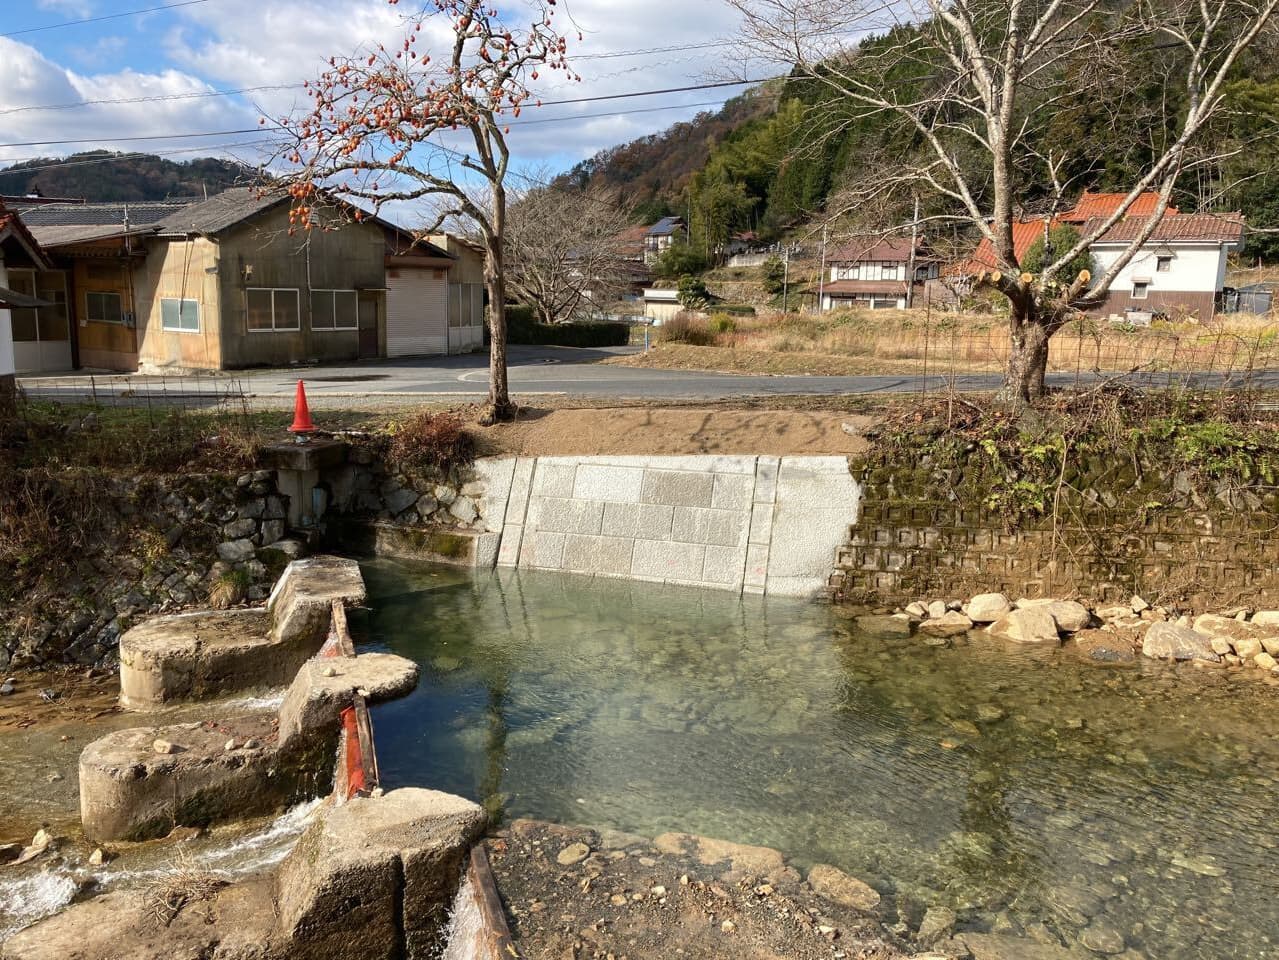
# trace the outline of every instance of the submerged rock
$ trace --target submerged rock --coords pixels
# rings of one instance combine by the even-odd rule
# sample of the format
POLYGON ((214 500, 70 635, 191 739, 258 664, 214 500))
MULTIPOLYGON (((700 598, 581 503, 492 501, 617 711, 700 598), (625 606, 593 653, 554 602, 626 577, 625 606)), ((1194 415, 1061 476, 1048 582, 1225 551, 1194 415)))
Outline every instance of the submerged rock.
POLYGON ((910 637, 912 630, 912 624, 910 618, 904 615, 864 615, 855 618, 855 624, 860 631, 876 637, 910 637))
POLYGON ((933 906, 928 908, 918 929, 916 940, 925 947, 931 947, 939 941, 949 937, 953 932, 957 918, 954 910, 941 906, 933 906))
POLYGON ((835 903, 869 913, 877 911, 880 903, 880 895, 869 885, 830 865, 818 864, 812 868, 808 876, 808 883, 816 893, 835 903))
POLYGON ((972 628, 973 624, 972 620, 963 614, 951 611, 947 611, 937 617, 928 620, 921 624, 919 628, 920 632, 928 636, 944 638, 963 634, 972 628))

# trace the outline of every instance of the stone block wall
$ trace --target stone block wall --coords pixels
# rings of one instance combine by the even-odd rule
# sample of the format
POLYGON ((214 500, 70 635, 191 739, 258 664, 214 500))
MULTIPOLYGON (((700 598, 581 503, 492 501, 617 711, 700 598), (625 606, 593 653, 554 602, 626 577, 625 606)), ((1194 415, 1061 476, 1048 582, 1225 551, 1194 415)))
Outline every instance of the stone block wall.
POLYGON ((854 601, 900 603, 924 597, 964 596, 996 590, 1012 596, 1080 596, 1099 601, 1125 599, 1137 592, 1147 599, 1179 602, 1196 608, 1279 599, 1279 490, 1254 481, 1242 488, 1220 483, 1203 488, 1184 472, 1169 472, 1164 464, 1094 456, 1069 467, 1058 490, 1049 490, 1044 512, 1013 519, 988 505, 1003 479, 977 462, 966 468, 938 468, 927 455, 901 454, 898 462, 854 465, 865 486, 861 515, 840 552, 838 569, 829 584, 835 597, 854 601))
POLYGON ((92 506, 98 518, 96 534, 47 596, 5 598, 25 612, 0 624, 0 670, 30 669, 58 663, 99 664, 113 661, 121 633, 146 616, 204 604, 218 579, 234 571, 245 600, 265 599, 275 578, 289 559, 301 552, 301 544, 283 539, 284 502, 276 490, 272 474, 264 471, 246 474, 213 474, 176 477, 115 479, 104 484, 92 506))
POLYGON ((858 493, 844 457, 697 456, 605 457, 548 457, 482 462, 486 476, 485 515, 492 530, 501 517, 498 564, 757 593, 804 596, 820 592, 831 569, 843 529, 856 515, 858 493))

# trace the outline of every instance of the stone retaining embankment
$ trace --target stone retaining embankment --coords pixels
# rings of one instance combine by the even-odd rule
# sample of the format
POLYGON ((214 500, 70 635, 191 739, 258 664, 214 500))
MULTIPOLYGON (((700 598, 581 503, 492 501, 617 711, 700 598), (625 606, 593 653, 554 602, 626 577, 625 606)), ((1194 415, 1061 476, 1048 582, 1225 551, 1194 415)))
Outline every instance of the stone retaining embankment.
POLYGON ((113 659, 119 637, 143 616, 205 603, 217 584, 225 578, 233 587, 229 600, 263 600, 284 565, 304 551, 301 543, 285 538, 286 501, 277 493, 272 472, 259 471, 236 476, 215 474, 160 478, 126 478, 110 482, 90 507, 98 518, 96 534, 46 596, 15 598, 15 604, 33 605, 34 618, 11 617, 0 628, 0 670, 30 669, 53 663, 97 664, 113 659))

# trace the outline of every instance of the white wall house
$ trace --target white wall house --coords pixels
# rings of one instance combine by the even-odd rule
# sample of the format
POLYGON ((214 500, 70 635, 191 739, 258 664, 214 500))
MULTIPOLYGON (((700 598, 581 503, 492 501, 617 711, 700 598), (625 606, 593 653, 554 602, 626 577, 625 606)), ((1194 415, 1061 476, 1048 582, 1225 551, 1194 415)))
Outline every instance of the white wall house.
MULTIPOLYGON (((1219 307, 1225 285, 1228 255, 1243 248, 1246 222, 1240 213, 1183 213, 1170 207, 1149 237, 1111 285, 1104 300, 1088 309, 1091 314, 1123 320, 1130 313, 1163 314, 1176 319, 1210 319, 1219 307)), ((1151 214, 1158 208, 1159 198, 1154 192, 1140 194, 1123 219, 1102 234, 1090 247, 1093 276, 1102 276, 1143 233, 1151 214)), ((1096 193, 1085 191, 1072 209, 1057 216, 1055 222, 1072 226, 1083 235, 1095 234, 1127 198, 1124 193, 1096 193)), ((1043 218, 1013 223, 1013 247, 1019 261, 1044 232, 1043 218)), ((954 275, 976 274, 999 266, 989 241, 983 239, 969 261, 954 268, 954 275)))
POLYGON ((824 280, 820 306, 822 310, 851 308, 874 309, 906 309, 909 300, 921 293, 926 282, 938 276, 939 264, 929 256, 922 242, 917 242, 912 253, 912 242, 905 238, 855 238, 830 254, 828 273, 824 280), (907 284, 912 268, 914 272, 913 291, 907 284))
POLYGON ((35 330, 39 324, 37 308, 42 305, 51 306, 49 302, 38 299, 35 277, 49 271, 50 265, 46 256, 19 218, 0 204, 0 403, 13 395, 16 371, 42 368, 33 364, 23 352, 30 338, 20 333, 15 343, 15 311, 22 330, 35 330))
MULTIPOLYGON (((1105 301, 1094 312, 1119 318, 1129 311, 1162 313, 1174 316, 1208 319, 1213 316, 1224 288, 1229 253, 1243 249, 1244 225, 1239 215, 1179 214, 1166 218, 1128 264, 1124 266, 1111 286, 1105 301)), ((1142 225, 1139 221, 1129 220, 1119 224, 1090 247, 1097 275, 1103 274, 1117 261, 1142 225)))

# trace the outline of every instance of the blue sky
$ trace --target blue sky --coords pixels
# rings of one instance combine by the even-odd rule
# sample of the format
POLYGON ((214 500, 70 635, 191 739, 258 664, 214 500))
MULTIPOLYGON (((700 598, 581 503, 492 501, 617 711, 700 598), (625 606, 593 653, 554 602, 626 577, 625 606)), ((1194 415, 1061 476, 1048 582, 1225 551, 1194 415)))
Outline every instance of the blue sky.
MULTIPOLYGON (((277 117, 302 103, 299 82, 318 73, 324 57, 402 38, 405 3, 394 8, 382 0, 202 0, 194 4, 155 12, 0 37, 0 162, 71 153, 94 147, 174 153, 172 159, 221 153, 252 161, 258 155, 249 135, 191 140, 128 141, 122 138, 252 128, 263 111, 277 117), (187 96, 246 87, 281 87, 240 96, 187 96), (7 144, 86 138, 92 143, 3 147, 7 144), (79 103, 72 109, 45 108, 79 103)), ((686 85, 716 79, 738 68, 729 45, 650 53, 629 53, 730 39, 736 27, 736 15, 721 0, 567 0, 567 11, 586 36, 569 49, 584 58, 574 65, 585 80, 580 85, 546 89, 546 98, 588 96, 686 85)), ((573 122, 538 124, 513 132, 513 147, 523 165, 563 168, 601 148, 664 128, 738 92, 732 88, 631 100, 544 108, 540 116, 582 116, 573 122), (620 114, 616 112, 668 106, 669 111, 620 114)), ((159 6, 176 0, 6 0, 0 34, 159 6)))

